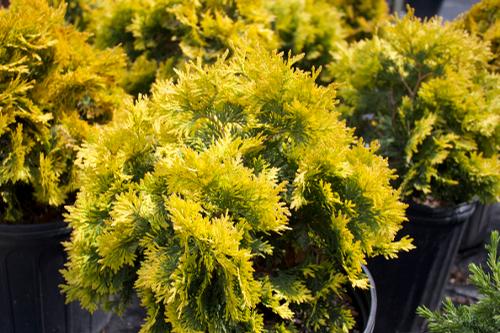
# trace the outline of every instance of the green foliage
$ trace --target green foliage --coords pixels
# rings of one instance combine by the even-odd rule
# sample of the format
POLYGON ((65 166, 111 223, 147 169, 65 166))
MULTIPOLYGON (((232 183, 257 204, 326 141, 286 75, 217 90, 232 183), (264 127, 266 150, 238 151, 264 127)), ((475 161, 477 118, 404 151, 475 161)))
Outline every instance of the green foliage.
POLYGON ((0 10, 0 38, 2 47, 0 53, 0 212, 2 222, 20 222, 29 223, 41 220, 48 214, 65 203, 69 194, 75 190, 75 177, 72 166, 79 143, 92 132, 92 125, 107 122, 112 116, 113 111, 121 102, 125 95, 115 84, 116 78, 120 76, 125 64, 125 56, 117 50, 97 51, 86 43, 87 36, 64 24, 65 7, 50 8, 44 0, 21 0, 12 2, 10 8, 0 10))
POLYGON ((212 66, 192 63, 179 73, 177 82, 164 81, 155 85, 151 97, 140 99, 120 113, 121 118, 84 146, 80 153, 82 188, 66 219, 73 228, 72 240, 65 244, 70 258, 63 273, 67 283, 63 288, 69 300, 79 300, 85 308, 93 310, 100 306, 121 310, 135 288, 148 315, 141 332, 347 332, 354 324, 345 293, 346 285, 367 288, 367 280, 361 269, 367 258, 379 255, 393 257, 412 246, 407 237, 395 243, 394 238, 404 219, 405 205, 398 201, 399 194, 388 185, 393 175, 384 159, 374 154, 376 146, 366 147, 338 117, 333 87, 320 87, 315 84, 316 77, 292 68, 299 57, 287 61, 260 48, 237 49, 231 58, 221 58, 212 66))
POLYGON ((474 264, 469 265, 469 269, 472 274, 470 278, 472 282, 479 290, 481 297, 477 303, 469 306, 455 306, 448 298, 444 303, 442 313, 437 312, 433 312, 427 308, 421 307, 417 310, 420 315, 428 319, 430 332, 435 333, 496 333, 500 331, 500 259, 498 255, 500 236, 497 230, 491 234, 491 242, 486 247, 488 251, 488 271, 474 264))
MULTIPOLYGON (((280 50, 286 54, 290 52, 295 55, 304 54, 304 58, 297 62, 296 66, 304 70, 310 71, 314 68, 324 67, 333 62, 341 49, 345 48, 346 41, 354 41, 371 36, 381 22, 388 17, 388 7, 385 0, 268 0, 270 10, 273 15, 272 29, 277 35, 280 45, 280 50)), ((327 71, 322 71, 318 78, 318 83, 327 84, 332 82, 333 76, 327 71)))
POLYGON ((93 23, 92 17, 92 13, 102 7, 102 0, 47 0, 51 6, 58 7, 62 5, 62 4, 66 4, 66 10, 65 17, 66 21, 76 26, 78 30, 94 30, 89 26, 93 23))
POLYGON ((388 19, 389 9, 386 0, 325 0, 329 3, 338 8, 343 14, 344 25, 348 28, 348 40, 353 41, 360 40, 364 38, 371 37, 375 32, 378 26, 388 19))
MULTIPOLYGON (((304 70, 310 71, 314 68, 324 67, 333 62, 340 49, 345 48, 346 41, 354 41, 371 36, 379 24, 388 17, 388 7, 385 0, 269 0, 269 8, 274 18, 272 22, 272 29, 277 35, 280 45, 280 50, 286 53, 291 52, 295 55, 304 54, 304 58, 297 62, 297 66, 304 70)), ((322 70, 318 78, 318 83, 327 84, 333 81, 332 74, 322 70)))
MULTIPOLYGON (((302 69, 309 70, 331 63, 337 51, 345 43, 345 39, 353 40, 369 36, 381 20, 387 16, 387 6, 384 0, 357 1, 335 0, 205 0, 196 1, 186 0, 106 0, 98 2, 94 0, 69 0, 71 12, 67 12, 70 20, 94 33, 97 46, 103 48, 122 44, 130 59, 128 75, 124 78, 123 86, 132 94, 147 93, 156 78, 164 79, 175 77, 174 69, 191 60, 201 57, 204 63, 212 63, 228 49, 232 52, 239 44, 258 44, 270 50, 279 49, 287 54, 291 51, 294 55, 305 53, 305 57, 295 65, 302 69)), ((318 77, 318 82, 325 84, 333 80, 324 72, 318 77)))
POLYGON ((482 39, 489 42, 494 57, 490 61, 493 71, 500 72, 500 2, 497 0, 483 0, 475 5, 466 13, 458 18, 456 22, 457 27, 464 29, 472 34, 476 35, 482 39))
POLYGON ((400 177, 397 183, 405 198, 424 201, 431 199, 443 203, 454 204, 470 200, 476 195, 485 201, 498 199, 500 187, 498 151, 500 140, 500 80, 497 75, 488 73, 487 69, 491 54, 486 44, 449 24, 444 24, 438 19, 422 22, 411 14, 388 24, 372 39, 358 42, 345 51, 338 62, 329 68, 340 84, 339 94, 343 100, 341 112, 367 141, 380 140, 382 154, 388 157, 390 165, 396 169, 400 177))
POLYGON ((235 45, 251 43, 267 45, 271 49, 278 46, 269 27, 271 15, 266 11, 262 0, 203 0, 199 1, 183 0, 111 0, 103 2, 98 9, 91 13, 97 46, 104 47, 122 45, 130 58, 130 72, 124 83, 126 90, 134 94, 147 93, 155 78, 168 78, 174 76, 174 68, 181 67, 185 62, 201 57, 206 64, 213 62, 228 49, 232 50, 235 45))
MULTIPOLYGON (((304 58, 297 63, 298 67, 304 70, 311 70, 314 66, 317 70, 321 65, 323 67, 333 61, 334 55, 343 44, 347 34, 343 25, 343 17, 336 7, 333 6, 325 0, 274 0, 269 1, 271 13, 274 15, 273 26, 273 31, 275 31, 280 41, 280 50, 286 53, 291 52, 296 55, 304 53, 304 58)), ((331 82, 331 78, 326 71, 322 71, 319 78, 321 83, 327 83, 331 82)))

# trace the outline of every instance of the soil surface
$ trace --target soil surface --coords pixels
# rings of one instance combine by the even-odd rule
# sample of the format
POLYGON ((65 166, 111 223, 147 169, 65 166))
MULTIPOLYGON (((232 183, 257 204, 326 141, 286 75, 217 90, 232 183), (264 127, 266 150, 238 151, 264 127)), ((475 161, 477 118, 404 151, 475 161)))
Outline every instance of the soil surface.
MULTIPOLYGON (((445 292, 445 297, 449 297, 456 305, 461 304, 468 305, 477 302, 479 294, 476 288, 470 283, 468 266, 472 263, 478 264, 486 268, 487 266, 487 253, 483 245, 464 253, 458 254, 453 265, 445 292)), ((500 231, 500 207, 498 207, 496 211, 495 217, 488 233, 494 230, 500 231)))

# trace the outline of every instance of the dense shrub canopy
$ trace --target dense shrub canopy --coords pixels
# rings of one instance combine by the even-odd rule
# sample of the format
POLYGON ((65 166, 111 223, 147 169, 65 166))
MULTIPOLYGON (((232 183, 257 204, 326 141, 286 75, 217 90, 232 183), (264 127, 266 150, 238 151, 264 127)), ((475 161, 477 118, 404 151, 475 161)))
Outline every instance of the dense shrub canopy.
POLYGON ((326 0, 326 1, 340 10, 343 14, 343 21, 348 33, 347 39, 350 41, 360 40, 364 38, 371 37, 376 30, 378 26, 382 24, 388 18, 389 10, 386 0, 326 0))
POLYGON ((66 244, 69 260, 64 275, 67 283, 64 288, 69 300, 80 300, 85 308, 94 309, 98 306, 121 308, 135 288, 149 314, 141 332, 266 332, 325 331, 346 332, 354 325, 345 286, 367 287, 367 281, 360 268, 367 258, 378 255, 394 257, 399 250, 411 248, 409 239, 393 240, 404 219, 404 204, 398 201, 398 193, 388 185, 393 176, 384 159, 374 154, 376 147, 366 147, 337 117, 333 87, 317 87, 314 76, 291 68, 298 58, 284 62, 278 55, 254 48, 246 51, 238 50, 229 60, 221 59, 211 66, 192 64, 179 73, 177 83, 158 82, 150 99, 141 99, 121 113, 123 117, 80 151, 83 186, 67 218, 73 229, 71 241, 66 244))
MULTIPOLYGON (((176 76, 173 69, 199 57, 206 63, 211 63, 228 49, 232 50, 240 44, 259 44, 271 50, 279 49, 287 54, 291 52, 296 55, 304 53, 305 57, 295 65, 302 69, 310 70, 314 67, 325 66, 333 60, 336 53, 346 39, 353 40, 369 36, 382 19, 387 16, 387 6, 384 0, 232 0, 138 0, 65 0, 69 3, 68 20, 94 33, 97 46, 104 48, 110 46, 123 45, 130 59, 129 71, 124 81, 125 88, 133 94, 148 93, 151 85, 156 78, 164 79, 176 76)), ((319 83, 329 83, 332 79, 324 71, 318 78, 319 83)))
POLYGON ((465 29, 472 34, 474 34, 489 42, 493 55, 493 57, 490 62, 494 71, 499 72, 500 70, 500 1, 496 0, 484 0, 473 6, 467 13, 466 13, 457 19, 456 23, 459 28, 465 29))
POLYGON ((53 6, 57 7, 64 3, 66 4, 66 12, 65 17, 66 21, 74 25, 79 30, 87 30, 92 31, 96 30, 92 26, 94 22, 92 18, 93 12, 102 8, 104 1, 110 1, 108 0, 48 0, 49 4, 53 6))
POLYGON ((182 66, 185 62, 199 57, 206 63, 211 63, 228 49, 232 50, 235 45, 253 43, 265 45, 272 49, 278 46, 273 33, 269 28, 271 17, 263 4, 263 0, 202 0, 198 1, 186 0, 118 0, 112 1, 106 0, 92 14, 94 23, 90 25, 95 29, 95 44, 100 47, 122 45, 130 59, 130 69, 124 83, 125 89, 134 94, 148 92, 156 77, 167 78, 174 76, 174 68, 182 66))
MULTIPOLYGON (((335 54, 338 50, 345 42, 344 41, 347 36, 347 32, 343 24, 343 17, 340 11, 325 0, 269 0, 270 10, 274 17, 272 28, 277 35, 280 43, 280 50, 286 53, 291 52, 296 55, 304 53, 304 57, 295 65, 304 70, 311 70, 314 66, 317 70, 320 66, 325 66, 333 61, 335 54)), ((326 71, 322 71, 319 77, 321 83, 327 83, 331 82, 331 78, 326 71)))
POLYGON ((400 177, 398 182, 405 197, 424 201, 428 199, 457 203, 470 200, 476 195, 485 201, 498 198, 500 174, 498 156, 500 133, 500 81, 497 75, 488 73, 487 69, 491 54, 486 44, 449 24, 443 24, 438 18, 424 23, 410 14, 385 26, 375 38, 353 44, 330 69, 342 85, 338 93, 343 100, 341 111, 368 141, 379 139, 382 153, 389 158, 390 165, 396 168, 400 177))
POLYGON ((0 214, 2 222, 30 222, 47 212, 48 206, 61 206, 67 198, 68 193, 75 190, 74 175, 72 167, 78 144, 90 133, 92 125, 108 121, 112 116, 113 109, 119 105, 124 97, 124 93, 116 87, 115 81, 125 66, 125 56, 117 50, 98 51, 86 43, 87 36, 64 23, 65 6, 51 9, 44 0, 12 1, 10 8, 0 10, 0 122, 0 214))
MULTIPOLYGON (((304 58, 295 65, 304 70, 310 71, 314 68, 324 67, 335 61, 339 50, 346 47, 346 41, 353 41, 372 36, 376 29, 388 16, 388 7, 385 0, 269 0, 268 5, 273 16, 272 29, 277 35, 280 46, 280 50, 286 54, 291 51, 293 55, 304 54, 304 58)), ((331 73, 323 70, 318 77, 317 82, 323 84, 331 83, 333 79, 331 73)))

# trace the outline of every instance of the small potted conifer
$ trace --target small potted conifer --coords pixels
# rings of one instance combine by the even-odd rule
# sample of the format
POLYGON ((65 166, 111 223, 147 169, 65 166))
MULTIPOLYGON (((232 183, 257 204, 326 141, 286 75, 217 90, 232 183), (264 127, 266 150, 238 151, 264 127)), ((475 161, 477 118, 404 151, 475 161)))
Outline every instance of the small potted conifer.
MULTIPOLYGON (((268 1, 269 9, 273 16, 271 28, 276 34, 279 41, 280 50, 286 53, 290 52, 295 55, 304 53, 304 57, 296 64, 297 67, 306 70, 311 70, 314 66, 317 70, 321 65, 323 67, 333 61, 335 53, 345 44, 345 40, 348 35, 348 31, 344 25, 342 12, 327 0, 273 0, 268 1)), ((329 84, 332 80, 327 71, 322 71, 318 77, 318 82, 324 84, 329 84)))
MULTIPOLYGON (((304 54, 304 58, 295 65, 299 68, 310 71, 314 68, 324 67, 333 61, 340 49, 344 48, 347 41, 353 41, 368 37, 375 31, 377 27, 388 15, 388 7, 385 0, 274 0, 270 0, 267 5, 273 16, 271 28, 277 34, 280 50, 286 54, 290 52, 295 55, 304 54)), ((322 70, 317 80, 321 85, 331 83, 333 79, 331 73, 322 70)))
MULTIPOLYGON (((468 11, 455 20, 454 24, 460 29, 464 29, 470 33, 490 43, 490 46, 493 56, 489 61, 491 70, 497 73, 500 71, 500 2, 493 0, 483 0, 474 6, 468 11)), ((487 237, 489 227, 495 219, 500 219, 500 203, 486 204, 480 203, 471 219, 465 232, 460 247, 460 252, 468 253, 472 250, 480 249, 487 237)))
POLYGON ((403 256, 393 263, 373 263, 374 275, 382 293, 378 318, 379 332, 388 332, 395 329, 404 332, 415 332, 420 329, 422 320, 414 320, 416 307, 423 304, 434 310, 439 304, 443 289, 453 257, 459 245, 465 223, 474 210, 476 198, 485 202, 497 200, 500 188, 500 175, 498 154, 500 123, 499 94, 500 84, 499 77, 488 72, 488 63, 492 55, 487 44, 450 24, 443 24, 438 18, 422 22, 410 13, 405 17, 389 23, 372 39, 359 42, 347 49, 338 62, 329 68, 339 81, 342 113, 368 142, 376 140, 380 142, 382 154, 388 157, 390 166, 396 169, 399 177, 394 184, 400 188, 403 198, 409 202, 407 230, 415 240, 417 250, 403 256))
MULTIPOLYGON (((138 1, 124 0, 111 1, 79 0, 67 0, 72 10, 68 14, 69 20, 95 34, 95 42, 98 47, 105 48, 110 46, 123 45, 129 57, 129 71, 123 83, 125 88, 133 94, 148 93, 155 78, 165 79, 175 77, 174 68, 199 57, 206 63, 211 63, 227 49, 232 49, 239 44, 257 43, 271 50, 277 48, 286 53, 306 54, 295 66, 305 70, 326 65, 332 61, 336 52, 346 41, 369 36, 387 13, 387 6, 384 0, 364 0, 360 1, 340 0, 261 0, 249 2, 244 0, 217 0, 213 1, 169 0, 138 1)), ((332 79, 324 70, 317 79, 319 83, 328 84, 332 79)))
MULTIPOLYGON (((0 294, 0 332, 88 332, 90 317, 76 305, 66 306, 58 286, 63 280, 58 270, 63 266, 64 251, 60 242, 68 237, 70 231, 62 216, 63 205, 73 201, 77 183, 73 166, 79 144, 92 133, 94 126, 108 121, 112 115, 112 110, 120 104, 125 95, 115 84, 125 64, 125 56, 117 50, 97 51, 86 43, 87 36, 64 24, 65 7, 50 8, 45 0, 18 0, 12 1, 9 9, 0 9, 0 164, 0 294)), ((93 319, 102 322, 103 316, 93 319)))
POLYGON ((292 69, 298 57, 285 61, 277 54, 253 47, 236 50, 230 59, 222 58, 212 65, 192 63, 178 73, 178 82, 160 81, 155 85, 150 98, 142 98, 119 114, 123 117, 80 151, 82 185, 75 204, 69 208, 67 220, 73 228, 71 240, 66 243, 69 259, 64 272, 66 283, 63 288, 69 301, 78 300, 90 311, 100 307, 121 311, 136 291, 147 314, 141 332, 348 332, 358 324, 359 331, 373 332, 373 311, 357 307, 356 296, 347 294, 348 288, 365 289, 369 283, 362 266, 370 256, 395 257, 400 250, 409 250, 412 246, 408 238, 395 242, 394 238, 404 219, 405 206, 398 198, 400 194, 388 185, 393 176, 386 160, 375 154, 376 145, 367 146, 338 118, 334 88, 315 85, 316 75, 292 69))
POLYGON ((243 0, 221 1, 161 0, 143 1, 129 0, 103 1, 97 6, 84 6, 91 0, 80 0, 80 7, 89 11, 85 16, 89 18, 88 28, 95 36, 94 42, 97 47, 104 48, 121 45, 127 53, 129 60, 129 69, 123 81, 124 88, 132 94, 149 93, 151 85, 157 78, 167 79, 175 76, 174 68, 181 67, 183 63, 200 58, 207 63, 213 62, 227 50, 241 43, 259 43, 273 49, 278 46, 274 34, 270 29, 271 15, 264 5, 264 0, 248 1, 243 0))
POLYGON ((365 38, 371 37, 381 23, 382 25, 389 15, 389 10, 388 1, 384 0, 325 0, 330 4, 334 6, 340 10, 342 14, 342 19, 347 30, 347 40, 351 42, 365 38))

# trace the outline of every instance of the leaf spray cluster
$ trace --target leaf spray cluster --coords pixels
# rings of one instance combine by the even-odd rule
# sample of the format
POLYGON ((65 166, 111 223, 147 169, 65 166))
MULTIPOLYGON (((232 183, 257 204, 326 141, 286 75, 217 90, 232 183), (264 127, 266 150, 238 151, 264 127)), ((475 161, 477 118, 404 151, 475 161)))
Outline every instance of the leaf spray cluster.
POLYGON ((342 101, 341 112, 367 141, 379 140, 382 153, 401 176, 397 182, 405 198, 412 198, 423 202, 429 199, 443 203, 458 203, 468 201, 477 195, 484 201, 498 199, 500 187, 500 169, 498 157, 500 138, 500 81, 498 75, 490 73, 488 63, 492 55, 487 44, 449 23, 443 24, 438 18, 422 22, 411 14, 403 18, 398 18, 384 26, 374 38, 353 44, 330 69, 341 85, 339 91, 342 101))
POLYGON ((212 63, 227 50, 233 50, 235 46, 242 44, 261 44, 271 49, 277 48, 277 43, 272 32, 269 28, 270 14, 265 8, 263 0, 203 0, 199 1, 183 0, 156 0, 150 1, 118 0, 116 1, 105 1, 91 11, 92 21, 89 25, 95 36, 95 44, 102 48, 120 45, 124 48, 130 60, 128 73, 123 84, 127 91, 134 94, 147 93, 156 78, 169 78, 175 76, 174 68, 180 68, 183 64, 199 57, 206 63, 212 63))
POLYGON ((470 33, 477 36, 485 41, 490 43, 490 47, 494 57, 489 61, 492 67, 492 71, 500 72, 500 2, 493 0, 483 0, 474 5, 471 9, 456 20, 455 23, 458 28, 464 29, 470 33))
POLYGON ((3 222, 21 222, 30 223, 29 218, 39 217, 43 221, 43 215, 65 203, 69 193, 75 190, 75 177, 72 166, 78 146, 92 131, 94 125, 107 122, 112 118, 113 110, 122 102, 126 95, 115 85, 125 66, 125 56, 118 50, 99 51, 86 43, 87 35, 64 23, 65 7, 50 8, 46 1, 36 0, 12 1, 10 9, 0 9, 0 38, 2 45, 0 52, 0 212, 3 222))
MULTIPOLYGON (((175 77, 174 69, 199 57, 206 63, 212 63, 228 49, 232 52, 239 45, 259 45, 270 50, 279 49, 287 54, 291 51, 295 55, 304 53, 305 57, 295 64, 299 68, 308 70, 329 64, 345 40, 354 40, 369 36, 374 32, 379 22, 387 16, 387 6, 384 0, 257 0, 152 0, 133 1, 129 0, 65 0, 69 3, 68 20, 92 32, 97 46, 103 48, 122 45, 129 57, 129 70, 123 83, 127 91, 135 95, 148 92, 154 80, 175 77)), ((324 71, 318 78, 318 83, 327 84, 333 80, 324 71)))

